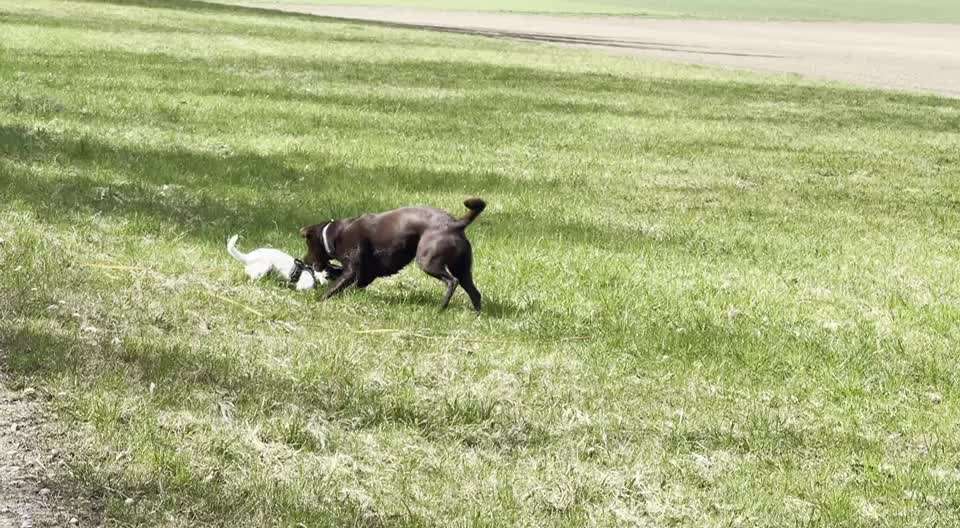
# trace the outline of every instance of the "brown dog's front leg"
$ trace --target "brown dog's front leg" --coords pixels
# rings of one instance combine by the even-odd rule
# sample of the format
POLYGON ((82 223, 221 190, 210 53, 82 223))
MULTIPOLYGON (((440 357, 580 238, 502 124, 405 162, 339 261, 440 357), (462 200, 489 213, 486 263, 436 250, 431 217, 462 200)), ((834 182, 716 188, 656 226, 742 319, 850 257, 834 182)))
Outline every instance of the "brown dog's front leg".
POLYGON ((356 279, 356 273, 351 269, 346 269, 338 279, 325 293, 322 298, 324 301, 339 293, 354 283, 356 279))

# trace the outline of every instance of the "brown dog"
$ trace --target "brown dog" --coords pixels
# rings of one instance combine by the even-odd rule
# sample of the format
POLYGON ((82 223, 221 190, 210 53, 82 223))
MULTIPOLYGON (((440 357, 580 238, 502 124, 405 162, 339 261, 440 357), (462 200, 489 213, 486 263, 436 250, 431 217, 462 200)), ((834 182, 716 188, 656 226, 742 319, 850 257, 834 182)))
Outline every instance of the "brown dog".
POLYGON ((478 198, 470 198, 463 203, 470 211, 459 221, 444 211, 432 208, 410 207, 303 227, 299 232, 306 239, 307 251, 303 261, 317 269, 327 269, 330 260, 339 260, 343 265, 343 273, 329 288, 323 296, 324 301, 353 284, 363 289, 377 278, 395 274, 416 258, 419 267, 428 274, 444 282, 448 286, 440 309, 446 308, 458 284, 468 293, 475 310, 481 309, 481 295, 472 280, 472 248, 463 230, 485 209, 486 203, 478 198))

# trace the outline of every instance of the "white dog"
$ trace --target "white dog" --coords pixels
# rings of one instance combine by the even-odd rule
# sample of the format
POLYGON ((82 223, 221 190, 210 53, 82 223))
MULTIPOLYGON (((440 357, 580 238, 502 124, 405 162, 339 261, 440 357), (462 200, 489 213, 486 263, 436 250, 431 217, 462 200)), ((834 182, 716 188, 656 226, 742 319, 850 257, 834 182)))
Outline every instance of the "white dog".
POLYGON ((235 246, 239 236, 234 234, 227 243, 227 250, 229 254, 239 261, 245 264, 245 271, 251 280, 257 280, 270 273, 274 272, 288 282, 293 284, 297 290, 310 290, 318 283, 322 284, 327 282, 326 271, 318 273, 310 266, 282 251, 270 248, 260 248, 245 254, 239 251, 235 246))

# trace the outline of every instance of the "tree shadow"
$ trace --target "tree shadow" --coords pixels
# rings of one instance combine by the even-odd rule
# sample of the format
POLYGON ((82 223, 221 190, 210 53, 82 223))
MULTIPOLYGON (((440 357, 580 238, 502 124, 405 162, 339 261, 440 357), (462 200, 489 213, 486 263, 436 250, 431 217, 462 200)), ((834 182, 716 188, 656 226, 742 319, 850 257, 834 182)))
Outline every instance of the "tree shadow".
MULTIPOLYGON (((927 96, 847 88, 775 84, 724 79, 663 79, 601 73, 552 71, 533 67, 462 61, 416 60, 381 61, 269 56, 269 68, 302 72, 326 83, 360 84, 369 87, 463 89, 462 96, 440 99, 403 95, 334 93, 318 91, 313 83, 293 83, 261 78, 256 74, 264 69, 266 57, 243 58, 226 56, 188 59, 163 53, 98 50, 81 54, 92 64, 87 73, 78 71, 76 81, 100 93, 117 92, 129 95, 151 85, 151 94, 161 93, 171 97, 216 96, 312 103, 321 108, 332 106, 393 114, 417 114, 429 127, 427 133, 450 134, 464 115, 496 115, 502 108, 518 108, 521 116, 547 114, 616 116, 622 118, 675 118, 671 103, 655 111, 642 101, 649 96, 665 102, 699 101, 697 105, 686 105, 683 116, 690 121, 757 124, 780 128, 785 122, 831 128, 851 126, 907 129, 932 132, 951 132, 960 128, 960 116, 955 112, 919 113, 907 107, 960 108, 960 101, 927 96), (749 112, 741 107, 746 99, 757 105, 774 105, 801 102, 813 110, 805 113, 749 112), (158 78, 157 71, 177 72, 175 84, 158 78), (97 74, 98 70, 117 72, 108 81, 97 74), (901 102, 905 107, 890 106, 901 102)), ((42 63, 24 62, 22 70, 39 74, 53 69, 69 70, 76 61, 73 56, 48 56, 42 63)), ((370 128, 370 123, 325 118, 318 126, 343 131, 370 128)), ((139 116, 103 115, 109 121, 136 120, 139 116)), ((771 149, 783 150, 783 145, 771 145, 771 149)), ((337 38, 334 32, 321 39, 337 38)), ((184 109, 165 109, 174 114, 184 109)), ((314 17, 316 24, 327 23, 314 17)))
MULTIPOLYGON (((858 90, 695 79, 650 79, 622 74, 560 72, 532 67, 463 61, 421 60, 398 61, 334 60, 315 57, 188 58, 167 54, 104 50, 80 50, 74 54, 44 56, 43 62, 14 57, 7 60, 33 75, 59 68, 69 72, 79 54, 88 66, 67 81, 105 95, 151 86, 168 97, 224 96, 369 111, 359 118, 324 115, 315 127, 345 134, 387 129, 386 114, 416 115, 416 133, 437 137, 476 138, 476 144, 503 142, 503 134, 467 134, 467 127, 486 126, 535 141, 538 114, 605 115, 632 118, 658 118, 670 115, 644 108, 642 97, 655 97, 677 103, 689 100, 707 101, 684 112, 690 120, 743 121, 779 126, 783 116, 738 111, 725 118, 724 111, 747 100, 766 103, 795 102, 856 113, 858 121, 869 125, 940 132, 960 128, 956 112, 940 119, 909 110, 893 111, 865 103, 890 101, 960 107, 960 103, 936 98, 858 90), (267 66, 285 71, 320 73, 323 82, 396 88, 456 88, 465 96, 436 100, 387 93, 372 95, 318 92, 305 83, 259 79, 251 75, 267 66), (99 71, 115 72, 108 81, 96 80, 99 71), (506 117, 498 113, 504 106, 516 110, 506 117), (584 102, 582 95, 598 97, 584 102)), ((461 170, 414 169, 400 164, 371 167, 325 159, 323 154, 300 152, 265 154, 200 146, 194 148, 123 144, 87 135, 57 134, 19 125, 0 125, 0 178, 8 198, 23 203, 53 225, 68 226, 80 215, 101 214, 131 219, 136 233, 171 230, 204 244, 220 246, 225 236, 240 229, 250 237, 275 237, 281 231, 291 240, 302 225, 405 205, 388 199, 389 189, 408 194, 451 197, 451 212, 457 214, 461 198, 479 194, 492 203, 517 195, 568 196, 570 208, 586 197, 598 203, 608 198, 608 189, 561 178, 523 178, 477 167, 461 170), (38 177, 36 165, 48 167, 61 175, 38 177)), ((711 254, 731 256, 751 252, 689 232, 654 239, 639 226, 570 219, 547 207, 489 212, 479 227, 484 235, 516 246, 533 237, 578 248, 635 248, 646 244, 695 246, 711 254)), ((86 116, 81 109, 42 101, 16 102, 17 96, 3 103, 15 112, 51 115, 78 127, 93 120, 110 128, 135 123, 156 112, 154 123, 173 130, 191 120, 174 110, 139 107, 134 111, 86 116)), ((636 144, 636 149, 655 157, 708 156, 751 149, 771 156, 800 156, 812 154, 802 147, 741 143, 735 137, 689 140, 683 138, 636 144)), ((332 22, 316 17, 179 0, 118 2, 127 5, 195 10, 213 13, 239 12, 301 18, 325 27, 332 22)), ((697 189, 648 188, 635 190, 713 198, 717 213, 743 211, 738 188, 717 184, 697 189)), ((311 118, 276 113, 271 120, 284 130, 299 133, 312 130, 311 118)), ((803 197, 863 209, 862 196, 856 193, 816 197, 817 190, 802 190, 803 197)), ((912 199, 890 194, 868 204, 877 209, 912 199)), ((669 205, 649 199, 644 210, 669 213, 669 205)), ((950 197, 942 194, 943 201, 925 204, 955 210, 950 197)), ((622 190, 615 203, 636 208, 622 190)), ((758 209, 752 213, 771 220, 775 213, 758 209)), ((942 158, 943 166, 957 161, 955 155, 942 158)), ((290 113, 310 113, 296 104, 290 113)), ((833 156, 856 158, 856 152, 833 156)), ((685 210, 706 207, 696 202, 685 210)))
MULTIPOLYGON (((731 103, 743 101, 746 93, 756 100, 772 102, 802 99, 820 106, 846 106, 866 111, 851 117, 877 125, 889 124, 889 119, 910 118, 909 113, 890 115, 881 111, 876 114, 869 107, 863 108, 863 103, 871 99, 888 102, 900 102, 937 108, 960 105, 960 101, 938 96, 885 91, 877 89, 810 86, 717 79, 660 79, 601 73, 552 72, 530 67, 469 63, 467 68, 459 68, 456 62, 436 61, 433 65, 442 69, 455 68, 459 79, 469 86, 481 79, 501 81, 528 80, 540 86, 547 83, 555 87, 557 83, 581 90, 603 86, 603 91, 664 96, 681 95, 685 97, 729 99, 731 103)), ((348 24, 355 26, 377 27, 458 33, 498 39, 565 42, 563 37, 553 40, 551 35, 479 31, 458 28, 327 17, 260 7, 238 6, 191 0, 82 0, 152 8, 170 9, 213 14, 246 14, 294 19, 315 23, 319 27, 348 24)), ((652 42, 582 39, 584 44, 608 47, 663 47, 662 43, 652 42)), ((936 123, 925 123, 924 119, 913 120, 914 127, 935 126, 937 131, 951 131, 957 128, 958 119, 952 116, 942 128, 936 123)), ((309 59, 280 58, 290 67, 301 68, 315 61, 309 59)), ((415 61, 417 69, 429 73, 432 68, 428 61, 415 61)), ((286 39, 283 35, 265 35, 269 38, 286 39)), ((336 39, 336 35, 325 35, 324 39, 336 39)), ((689 49, 690 53, 700 53, 704 50, 689 49)), ((315 69, 323 66, 321 62, 312 64, 315 69)), ((364 66, 353 62, 351 68, 364 66)), ((397 62, 390 62, 391 67, 397 66, 397 62)))
POLYGON ((210 13, 215 14, 251 14, 260 16, 290 18, 300 18, 309 20, 318 18, 312 15, 286 12, 273 9, 233 5, 195 0, 72 0, 76 2, 99 4, 110 4, 146 8, 210 13))
MULTIPOLYGON (((277 226, 288 226, 292 236, 302 226, 332 218, 341 218, 413 204, 399 204, 386 199, 382 190, 393 188, 412 194, 440 194, 465 197, 479 193, 495 204, 497 197, 526 193, 545 194, 562 189, 562 184, 547 180, 512 178, 494 172, 418 170, 398 166, 362 167, 334 163, 313 165, 308 171, 288 156, 238 152, 222 155, 176 148, 133 147, 108 143, 85 135, 74 137, 15 126, 0 125, 0 152, 9 162, 0 175, 10 197, 33 210, 51 224, 72 224, 78 215, 100 214, 139 219, 138 228, 165 227, 202 241, 220 243, 225 230, 241 226, 252 236, 274 231, 277 226), (39 178, 28 168, 40 164, 57 166, 65 176, 57 178, 39 178)), ((587 223, 560 219, 549 210, 502 211, 485 217, 481 228, 498 238, 516 238, 516 225, 574 243, 616 244, 635 239, 641 231, 605 229, 587 223)))
MULTIPOLYGON (((65 17, 39 14, 5 13, 1 22, 8 24, 21 24, 54 29, 58 28, 88 30, 100 32, 121 33, 129 32, 209 36, 214 35, 234 35, 249 38, 258 38, 295 43, 322 42, 377 43, 383 39, 320 31, 324 26, 315 26, 312 31, 286 27, 282 32, 270 27, 260 28, 253 24, 245 24, 222 21, 215 25, 205 25, 201 27, 188 27, 186 22, 170 23, 155 20, 150 22, 104 16, 65 17)), ((273 11, 263 10, 273 15, 273 11)))
POLYGON ((0 125, 0 153, 9 161, 0 176, 11 198, 25 204, 52 223, 72 223, 69 213, 99 213, 148 219, 158 226, 172 226, 201 239, 230 225, 245 225, 255 232, 277 225, 289 225, 294 233, 299 227, 334 217, 341 218, 400 206, 381 197, 384 189, 399 188, 408 193, 441 193, 468 196, 484 188, 506 193, 539 188, 541 183, 511 179, 492 172, 472 172, 413 170, 397 166, 371 168, 332 163, 315 165, 308 170, 294 167, 289 156, 236 152, 224 155, 174 148, 131 147, 109 143, 85 135, 73 137, 16 126, 0 125), (57 166, 65 176, 58 178, 38 178, 29 168, 38 164, 57 166), (251 197, 238 200, 236 194, 251 197))
MULTIPOLYGON (((70 136, 0 124, 0 181, 9 199, 24 204, 51 225, 67 227, 94 214, 125 218, 136 234, 174 233, 212 247, 219 247, 226 236, 241 231, 249 240, 289 240, 302 247, 297 232, 304 225, 407 205, 389 200, 385 188, 408 194, 452 196, 454 205, 467 196, 479 194, 494 204, 519 194, 578 196, 577 183, 510 177, 490 171, 416 170, 401 166, 365 167, 319 161, 307 155, 311 167, 296 155, 267 155, 248 152, 213 153, 176 148, 118 145, 87 136, 70 136), (38 177, 30 168, 38 165, 57 167, 61 177, 38 177)), ((472 231, 472 237, 521 246, 535 240, 575 248, 637 249, 645 246, 674 247, 704 256, 748 259, 771 249, 746 240, 714 240, 691 229, 653 236, 640 225, 600 223, 570 219, 547 208, 509 209, 488 213, 472 231)), ((712 215, 726 212, 729 222, 750 212, 750 221, 778 219, 776 211, 744 207, 734 186, 719 183, 696 189, 653 189, 654 194, 676 193, 705 202, 702 206, 686 205, 688 211, 701 207, 712 215)), ((854 208, 885 208, 903 202, 904 197, 890 196, 864 204, 858 194, 829 197, 830 201, 854 208)), ((511 317, 517 313, 512 307, 490 304, 491 312, 511 317)), ((637 206, 647 211, 672 212, 659 203, 637 206)), ((942 203, 926 203, 926 207, 952 208, 945 194, 942 203)), ((600 199, 580 190, 579 196, 600 199)), ((803 192, 816 199, 814 189, 803 192)), ((491 253, 494 263, 503 258, 491 253)))

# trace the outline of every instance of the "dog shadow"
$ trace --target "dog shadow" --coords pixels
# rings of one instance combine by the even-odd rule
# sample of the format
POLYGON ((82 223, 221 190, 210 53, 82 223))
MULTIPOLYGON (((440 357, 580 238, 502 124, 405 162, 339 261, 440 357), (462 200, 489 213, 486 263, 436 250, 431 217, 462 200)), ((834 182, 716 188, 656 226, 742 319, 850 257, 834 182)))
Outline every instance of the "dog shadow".
MULTIPOLYGON (((351 288, 353 295, 363 295, 370 299, 388 306, 408 306, 412 305, 435 309, 439 312, 443 294, 442 288, 438 288, 435 293, 426 289, 402 289, 398 288, 387 290, 361 289, 351 288)), ((514 304, 484 297, 480 314, 485 317, 502 318, 513 318, 519 315, 521 309, 514 304)), ((445 311, 450 312, 465 310, 474 311, 466 293, 458 290, 445 311)))

